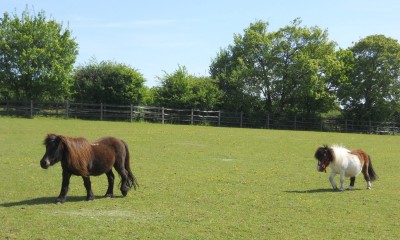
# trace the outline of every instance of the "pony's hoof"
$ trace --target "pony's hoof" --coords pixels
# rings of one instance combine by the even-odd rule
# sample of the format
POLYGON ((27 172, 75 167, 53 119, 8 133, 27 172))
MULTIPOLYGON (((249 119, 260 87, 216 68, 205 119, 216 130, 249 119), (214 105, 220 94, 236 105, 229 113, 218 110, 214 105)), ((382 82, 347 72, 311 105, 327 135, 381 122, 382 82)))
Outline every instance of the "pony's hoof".
POLYGON ((371 187, 367 187, 368 190, 371 190, 371 187))
POLYGON ((86 201, 93 201, 94 199, 94 197, 92 196, 88 197, 87 196, 86 201))
POLYGON ((113 198, 113 194, 107 194, 106 193, 105 198, 113 198))
POLYGON ((346 190, 353 190, 353 187, 349 186, 346 190))

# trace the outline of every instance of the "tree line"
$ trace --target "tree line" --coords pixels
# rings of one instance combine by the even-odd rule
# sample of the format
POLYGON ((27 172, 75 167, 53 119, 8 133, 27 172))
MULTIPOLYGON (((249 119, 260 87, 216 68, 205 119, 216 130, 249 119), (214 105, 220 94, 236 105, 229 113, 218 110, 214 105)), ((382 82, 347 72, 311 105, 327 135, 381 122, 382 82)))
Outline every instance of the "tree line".
POLYGON ((172 73, 165 72, 160 78, 160 86, 149 88, 144 85, 146 80, 138 70, 128 65, 112 61, 98 61, 91 59, 87 64, 74 67, 78 50, 78 46, 69 29, 52 19, 47 18, 44 11, 32 15, 27 8, 20 16, 6 12, 0 20, 0 99, 47 101, 68 101, 91 103, 150 105, 175 108, 231 111, 257 116, 294 114, 306 117, 334 116, 348 119, 382 121, 397 120, 400 104, 400 45, 396 39, 377 34, 365 37, 346 49, 339 48, 336 43, 328 38, 328 31, 315 26, 311 27, 302 26, 301 19, 295 19, 290 24, 275 31, 269 31, 267 22, 260 20, 250 24, 243 32, 234 35, 232 44, 220 50, 212 60, 209 69, 209 76, 196 76, 189 73, 184 65, 179 67, 172 73))

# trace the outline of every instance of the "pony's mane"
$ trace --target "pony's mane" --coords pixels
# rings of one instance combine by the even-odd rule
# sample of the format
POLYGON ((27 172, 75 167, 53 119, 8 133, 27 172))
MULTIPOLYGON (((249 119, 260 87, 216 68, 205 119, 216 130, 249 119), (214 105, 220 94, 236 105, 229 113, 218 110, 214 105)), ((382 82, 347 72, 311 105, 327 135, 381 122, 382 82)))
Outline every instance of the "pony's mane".
POLYGON ((350 150, 346 148, 346 147, 341 144, 335 144, 330 147, 330 148, 334 150, 335 152, 339 152, 346 153, 350 152, 350 150))
POLYGON ((82 174, 82 176, 87 176, 88 174, 88 170, 87 165, 92 156, 91 145, 89 141, 84 138, 71 138, 63 136, 60 136, 61 141, 65 144, 67 153, 67 159, 66 159, 68 164, 71 168, 76 170, 82 174))
POLYGON ((342 149, 348 149, 342 144, 333 144, 331 147, 331 148, 342 149))
POLYGON ((335 144, 330 147, 332 150, 334 155, 334 159, 341 159, 347 156, 350 152, 350 150, 345 147, 341 144, 335 144))

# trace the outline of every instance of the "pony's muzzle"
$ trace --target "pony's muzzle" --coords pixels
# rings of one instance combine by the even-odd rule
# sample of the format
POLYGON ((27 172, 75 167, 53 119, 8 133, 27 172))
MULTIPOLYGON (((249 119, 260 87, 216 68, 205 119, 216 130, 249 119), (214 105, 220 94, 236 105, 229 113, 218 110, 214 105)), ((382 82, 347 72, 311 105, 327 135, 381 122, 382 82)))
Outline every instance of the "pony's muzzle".
POLYGON ((317 165, 317 171, 322 172, 327 171, 324 169, 327 169, 321 166, 322 165, 317 165))
POLYGON ((45 169, 49 168, 50 164, 50 161, 47 159, 42 159, 40 162, 41 167, 44 169, 45 169))

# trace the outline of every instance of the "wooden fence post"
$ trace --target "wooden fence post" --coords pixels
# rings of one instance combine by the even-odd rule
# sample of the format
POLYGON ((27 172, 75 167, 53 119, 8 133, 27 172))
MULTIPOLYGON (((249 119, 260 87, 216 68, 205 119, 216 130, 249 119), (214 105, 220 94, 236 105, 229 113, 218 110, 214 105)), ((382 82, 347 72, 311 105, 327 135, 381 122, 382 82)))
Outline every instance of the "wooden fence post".
POLYGON ((218 127, 220 127, 221 121, 221 111, 218 111, 218 127))
POLYGON ((243 126, 243 111, 241 111, 240 114, 240 128, 244 127, 243 126))
POLYGON ((165 118, 164 114, 165 116, 165 110, 163 106, 162 109, 162 124, 164 124, 165 118))
POLYGON ((130 104, 130 122, 134 121, 133 120, 133 106, 134 105, 130 104))
POLYGON ((100 120, 103 120, 103 105, 101 102, 100 107, 100 120))
POLYGON ((372 130, 372 123, 370 119, 369 121, 368 132, 369 134, 372 130))
POLYGON ((30 104, 30 117, 32 120, 33 116, 33 102, 31 99, 30 104))
POLYGON ((323 118, 319 119, 321 120, 320 123, 320 131, 324 130, 323 129, 323 118))
POLYGON ((191 112, 191 125, 195 124, 194 123, 194 110, 192 107, 191 112))
POLYGON ((66 117, 68 120, 69 116, 69 102, 67 99, 66 104, 66 117))

